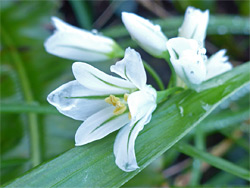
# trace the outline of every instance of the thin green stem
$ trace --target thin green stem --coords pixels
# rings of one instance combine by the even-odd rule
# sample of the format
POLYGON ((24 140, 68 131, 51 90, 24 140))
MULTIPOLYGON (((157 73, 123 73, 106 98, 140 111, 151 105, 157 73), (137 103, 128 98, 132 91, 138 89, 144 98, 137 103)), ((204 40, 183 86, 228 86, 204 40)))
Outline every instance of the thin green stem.
POLYGON ((183 88, 179 87, 172 87, 174 88, 170 88, 162 91, 158 91, 157 94, 157 104, 161 103, 168 99, 168 97, 174 93, 178 92, 183 91, 183 88))
POLYGON ((177 144, 175 148, 179 151, 189 156, 199 159, 208 163, 211 165, 220 169, 227 172, 244 179, 250 181, 250 172, 247 170, 230 162, 218 157, 212 155, 208 153, 191 146, 182 142, 177 144))
POLYGON ((54 107, 47 105, 30 104, 28 103, 0 103, 1 109, 0 107, 0 112, 3 113, 29 113, 44 114, 60 114, 54 107))
POLYGON ((146 70, 153 78, 156 82, 160 90, 164 90, 164 86, 163 82, 159 76, 156 72, 149 64, 144 61, 143 60, 143 64, 146 70))
MULTIPOLYGON (((195 186, 199 185, 199 184, 201 177, 202 174, 201 169, 201 163, 202 161, 198 159, 194 159, 193 163, 193 167, 192 172, 190 183, 191 186, 195 186)), ((196 148, 201 150, 203 151, 205 147, 205 143, 204 139, 205 135, 204 136, 203 130, 200 125, 198 125, 195 131, 195 134, 194 139, 196 148)))
MULTIPOLYGON (((27 103, 31 103, 34 101, 32 91, 30 85, 25 68, 24 69, 23 63, 20 56, 19 55, 17 50, 14 45, 14 44, 11 38, 1 25, 1 33, 3 37, 2 37, 8 47, 11 49, 11 53, 10 53, 14 63, 15 63, 16 69, 18 73, 22 87, 24 96, 27 103)), ((42 159, 41 150, 41 146, 39 132, 38 119, 36 114, 34 113, 29 113, 28 116, 29 123, 30 139, 31 151, 32 165, 35 166, 41 163, 42 159)))
POLYGON ((171 72, 171 77, 169 83, 168 88, 175 87, 177 86, 177 82, 176 73, 172 64, 170 60, 170 55, 168 51, 167 51, 163 53, 163 57, 168 64, 170 68, 171 72))
POLYGON ((91 27, 91 18, 88 7, 87 8, 87 4, 88 2, 76 0, 70 0, 69 2, 72 8, 73 9, 76 16, 76 18, 78 22, 81 27, 87 29, 91 29, 92 25, 91 27))

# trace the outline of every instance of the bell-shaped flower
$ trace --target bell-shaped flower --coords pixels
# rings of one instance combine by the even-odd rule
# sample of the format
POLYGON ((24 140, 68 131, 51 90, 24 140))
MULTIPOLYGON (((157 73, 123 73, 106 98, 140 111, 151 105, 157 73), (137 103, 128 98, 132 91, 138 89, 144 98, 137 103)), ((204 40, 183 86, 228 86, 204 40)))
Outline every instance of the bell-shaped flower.
POLYGON ((206 80, 207 80, 218 75, 228 71, 232 69, 233 68, 232 64, 228 61, 228 57, 226 55, 225 57, 226 51, 225 49, 222 49, 210 57, 206 62, 206 70, 207 68, 206 80))
POLYGON ((162 57, 163 52, 167 51, 166 46, 167 37, 162 33, 161 28, 159 25, 155 25, 150 22, 150 21, 132 13, 123 12, 122 15, 122 20, 126 28, 130 34, 132 38, 133 39, 146 51, 152 55, 158 57, 162 57))
POLYGON ((135 139, 144 126, 150 121, 152 113, 157 106, 156 101, 157 94, 155 89, 146 84, 146 75, 140 55, 135 50, 128 48, 126 50, 124 59, 111 66, 111 71, 119 75, 121 78, 109 75, 85 63, 75 62, 72 67, 76 80, 67 83, 61 86, 48 95, 48 99, 49 103, 55 106, 61 113, 74 119, 84 121, 78 129, 75 136, 75 145, 80 146, 98 140, 115 131, 121 129, 116 138, 114 146, 114 154, 116 158, 116 163, 119 168, 125 171, 132 171, 138 168, 135 155, 135 139))
POLYGON ((189 39, 193 39, 197 40, 200 46, 204 46, 203 45, 206 35, 206 31, 209 19, 209 10, 207 10, 203 12, 199 9, 197 9, 193 7, 188 7, 185 13, 183 25, 179 28, 179 35, 177 36, 189 39))
POLYGON ((44 44, 46 51, 54 55, 68 59, 83 61, 92 62, 98 61, 102 61, 113 58, 123 56, 123 51, 117 44, 113 39, 91 32, 75 27, 64 22, 56 17, 52 17, 52 22, 56 29, 53 35, 48 38, 44 44))
MULTIPOLYGON (((196 40, 178 37, 170 39, 167 43, 167 47, 169 51, 170 55, 170 60, 174 68, 176 73, 182 81, 184 81, 186 85, 190 86, 199 84, 204 81, 223 73, 232 69, 232 63, 228 62, 228 58, 229 57, 225 56, 226 50, 221 50, 219 51, 208 59, 205 54, 207 49, 201 48, 196 40)), ((177 83, 178 86, 183 86, 181 82, 177 83)))
POLYGON ((206 51, 204 48, 200 48, 200 47, 197 41, 193 39, 189 39, 178 37, 177 38, 173 38, 167 41, 167 48, 169 51, 170 56, 170 60, 174 68, 176 73, 187 85, 194 84, 199 84, 205 80, 206 78, 206 67, 205 63, 206 57, 205 55, 206 51))

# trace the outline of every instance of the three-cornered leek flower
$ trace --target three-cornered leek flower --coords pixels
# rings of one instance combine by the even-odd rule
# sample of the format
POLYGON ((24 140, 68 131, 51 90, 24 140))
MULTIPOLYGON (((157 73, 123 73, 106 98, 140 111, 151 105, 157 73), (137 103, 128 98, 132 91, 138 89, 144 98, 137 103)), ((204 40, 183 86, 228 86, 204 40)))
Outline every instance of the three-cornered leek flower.
MULTIPOLYGON (((193 39, 197 41, 199 45, 199 47, 195 44, 194 48, 186 46, 188 40, 180 39, 182 38, 169 39, 171 40, 167 45, 172 53, 170 53, 171 57, 171 61, 176 71, 179 76, 184 82, 194 84, 198 84, 202 82, 232 69, 232 64, 228 61, 228 57, 225 56, 226 50, 221 50, 207 59, 205 55, 204 41, 206 37, 206 33, 209 17, 209 11, 207 10, 203 12, 199 9, 194 8, 192 7, 188 7, 185 14, 184 21, 182 25, 179 29, 179 37, 189 39, 193 39), (180 65, 180 63, 176 66, 176 57, 174 53, 173 54, 173 49, 179 51, 186 51, 184 54, 188 53, 187 49, 193 51, 188 55, 182 55, 181 58, 183 63, 180 65), (183 70, 183 71, 179 71, 181 65, 183 70), (192 59, 192 53, 195 54, 192 59), (186 48, 181 47, 183 44, 186 48), (184 70, 185 75, 182 74, 184 70)), ((189 43, 196 43, 193 41, 189 40, 189 43)))
POLYGON ((197 40, 200 46, 201 46, 205 45, 203 44, 206 36, 206 31, 209 19, 209 10, 207 10, 203 12, 199 9, 197 9, 193 7, 188 7, 185 13, 183 25, 179 28, 179 34, 178 36, 180 37, 197 40))
MULTIPOLYGON (((205 48, 201 48, 196 40, 178 37, 176 38, 169 39, 167 43, 167 47, 169 51, 170 56, 170 60, 174 68, 176 73, 181 79, 183 81, 189 86, 193 84, 199 84, 205 80, 206 78, 206 66, 205 64, 206 58, 205 54, 206 52, 205 48)), ((178 84, 178 78, 177 80, 177 86, 178 84)))
POLYGON ((111 66, 110 70, 120 76, 120 78, 109 75, 87 64, 78 62, 74 63, 72 69, 76 80, 67 83, 61 86, 48 95, 48 101, 58 109, 61 113, 74 119, 84 121, 78 129, 75 136, 75 145, 80 146, 98 140, 115 131, 121 129, 116 138, 114 146, 114 154, 116 158, 116 163, 120 169, 128 172, 139 168, 136 161, 134 145, 136 137, 146 124, 151 120, 151 116, 157 105, 156 100, 157 95, 156 90, 149 85, 146 85, 146 75, 140 55, 135 50, 128 48, 126 50, 124 59, 111 66))
POLYGON ((122 15, 122 20, 126 28, 130 34, 132 38, 133 39, 146 51, 152 55, 158 57, 162 57, 163 52, 167 51, 166 46, 167 37, 162 33, 161 28, 159 25, 155 25, 150 22, 150 21, 132 13, 123 12, 122 15))
POLYGON ((53 35, 49 37, 46 41, 44 45, 47 52, 57 56, 65 58, 74 60, 92 62, 99 61, 103 61, 109 59, 118 57, 122 57, 124 53, 123 51, 113 39, 91 32, 72 26, 64 22, 56 17, 52 17, 52 22, 56 29, 53 35))
POLYGON ((178 37, 170 39, 167 43, 167 47, 169 51, 170 56, 170 60, 174 68, 177 75, 179 76, 177 80, 177 86, 185 86, 180 80, 184 81, 187 86, 192 87, 192 85, 196 85, 201 83, 206 80, 207 80, 232 69, 232 66, 230 62, 228 62, 228 58, 229 57, 225 56, 226 50, 221 50, 207 59, 206 53, 206 49, 201 47, 196 40, 178 37))

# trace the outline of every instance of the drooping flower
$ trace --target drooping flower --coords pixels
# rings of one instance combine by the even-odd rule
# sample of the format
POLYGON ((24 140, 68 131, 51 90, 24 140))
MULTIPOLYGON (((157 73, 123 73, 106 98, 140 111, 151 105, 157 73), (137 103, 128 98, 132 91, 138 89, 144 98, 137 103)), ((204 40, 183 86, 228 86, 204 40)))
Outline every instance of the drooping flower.
POLYGON ((189 39, 196 39, 200 46, 203 46, 206 35, 206 31, 209 19, 209 10, 207 10, 203 12, 199 9, 197 9, 193 7, 188 7, 186 10, 184 18, 184 21, 182 25, 179 29, 179 35, 177 36, 189 39))
MULTIPOLYGON (((181 79, 183 81, 189 86, 193 84, 199 84, 206 80, 207 80, 216 76, 232 69, 232 66, 230 62, 228 62, 228 58, 229 57, 225 56, 226 50, 221 50, 207 59, 206 52, 206 48, 201 48, 197 41, 193 39, 189 39, 179 37, 170 39, 167 43, 167 47, 169 51, 170 55, 170 60, 177 74, 181 79)), ((184 86, 180 82, 176 85, 184 86)))
POLYGON ((232 69, 233 68, 232 64, 228 61, 228 57, 224 54, 226 54, 226 50, 224 49, 222 49, 210 57, 206 62, 206 70, 207 68, 206 80, 207 80, 225 72, 226 72, 232 69))
POLYGON ((76 147, 98 140, 115 131, 121 129, 116 138, 114 146, 114 154, 116 158, 116 163, 119 168, 127 172, 132 171, 138 168, 136 160, 134 147, 136 137, 146 124, 150 121, 152 112, 156 109, 156 90, 150 86, 146 84, 146 75, 140 55, 135 50, 128 48, 125 53, 125 57, 110 68, 112 72, 117 74, 123 78, 111 76, 87 64, 78 62, 74 63, 72 67, 76 80, 67 83, 61 86, 48 95, 48 99, 49 103, 55 106, 61 113, 74 119, 84 121, 78 129, 75 136, 76 147))
POLYGON ((123 55, 123 51, 113 39, 91 32, 75 27, 64 22, 56 17, 52 17, 52 22, 56 29, 53 35, 48 38, 44 44, 45 48, 47 52, 57 56, 69 59, 89 62, 102 61, 113 58, 120 57, 123 55))
POLYGON ((206 78, 206 67, 205 63, 206 57, 205 55, 206 51, 204 48, 200 48, 200 47, 197 41, 193 39, 189 39, 178 37, 177 38, 173 38, 167 41, 167 48, 169 52, 170 56, 170 60, 174 68, 176 73, 187 85, 194 84, 199 84, 205 80, 206 78))
POLYGON ((132 13, 123 12, 122 15, 122 20, 126 28, 130 34, 132 38, 133 39, 146 51, 154 56, 158 57, 162 57, 163 52, 167 51, 166 46, 167 37, 162 33, 161 28, 159 25, 155 25, 150 22, 149 20, 145 19, 144 18, 132 13))

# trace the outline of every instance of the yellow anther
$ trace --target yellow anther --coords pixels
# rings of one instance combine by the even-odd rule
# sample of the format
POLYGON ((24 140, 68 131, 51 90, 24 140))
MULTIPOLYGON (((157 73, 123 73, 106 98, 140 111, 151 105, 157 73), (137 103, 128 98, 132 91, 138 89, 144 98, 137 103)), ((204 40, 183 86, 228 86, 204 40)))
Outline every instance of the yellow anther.
POLYGON ((125 112, 127 108, 122 102, 121 104, 119 100, 119 104, 117 104, 115 110, 112 112, 116 115, 119 115, 125 112))
POLYGON ((117 103, 120 99, 119 98, 114 96, 115 95, 110 95, 109 97, 105 98, 105 102, 106 102, 113 105, 114 106, 116 106, 117 103))
POLYGON ((128 115, 129 120, 131 120, 132 117, 130 111, 128 115))
POLYGON ((129 95, 129 94, 125 93, 124 95, 124 99, 126 103, 129 95))
POLYGON ((122 101, 117 101, 116 103, 116 107, 123 107, 124 105, 124 104, 120 102, 122 101))
MULTIPOLYGON (((115 106, 115 108, 113 112, 115 115, 119 115, 125 112, 127 108, 125 104, 120 101, 120 98, 113 96, 115 95, 110 95, 109 97, 105 98, 105 102, 109 103, 107 104, 113 104, 111 105, 115 106)), ((124 94, 124 99, 126 103, 129 95, 128 94, 124 94)), ((131 116, 129 112, 129 117, 131 120, 131 116)))

